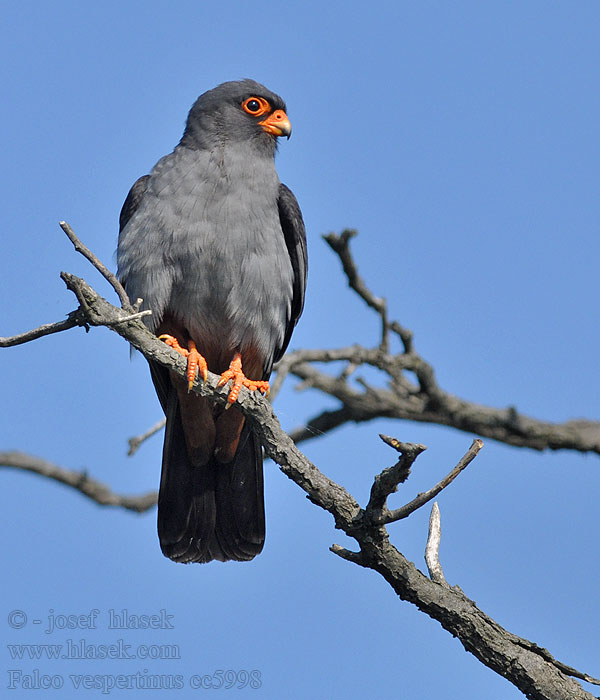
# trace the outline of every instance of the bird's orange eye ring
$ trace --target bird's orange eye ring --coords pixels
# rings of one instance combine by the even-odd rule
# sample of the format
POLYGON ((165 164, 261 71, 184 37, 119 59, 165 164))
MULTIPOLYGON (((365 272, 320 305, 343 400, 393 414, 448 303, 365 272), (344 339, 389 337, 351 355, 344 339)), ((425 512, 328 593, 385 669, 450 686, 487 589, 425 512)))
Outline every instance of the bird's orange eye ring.
POLYGON ((260 116, 270 111, 271 108, 269 102, 263 98, 254 96, 248 98, 242 102, 242 107, 244 111, 253 116, 260 116))

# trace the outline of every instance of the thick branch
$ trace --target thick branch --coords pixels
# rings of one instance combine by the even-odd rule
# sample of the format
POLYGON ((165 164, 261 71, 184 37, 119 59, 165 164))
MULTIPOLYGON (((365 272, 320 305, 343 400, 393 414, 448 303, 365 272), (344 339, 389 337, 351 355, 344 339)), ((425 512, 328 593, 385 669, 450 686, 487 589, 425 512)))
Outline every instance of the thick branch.
MULTIPOLYGON (((346 422, 363 422, 383 417, 446 425, 471 434, 476 434, 516 446, 540 450, 556 450, 565 449, 600 454, 600 422, 580 419, 559 423, 546 422, 519 413, 512 407, 498 409, 470 402, 437 389, 434 400, 429 392, 413 388, 412 392, 393 384, 391 388, 368 386, 368 390, 359 390, 345 379, 330 375, 314 367, 310 362, 330 362, 329 357, 335 355, 335 361, 344 360, 358 364, 362 363, 377 367, 393 362, 389 356, 381 358, 378 349, 355 348, 336 351, 297 351, 293 354, 297 361, 290 369, 290 373, 303 381, 305 385, 340 399, 341 406, 339 410, 325 412, 314 417, 309 423, 326 423, 319 434, 338 427, 346 422), (304 355, 310 359, 303 362, 304 355), (335 420, 324 420, 333 416, 335 420)), ((402 369, 413 371, 419 363, 415 356, 399 355, 393 370, 402 369)), ((298 427, 293 433, 299 440, 317 436, 298 427)))
POLYGON ((483 663, 510 681, 532 700, 592 700, 593 696, 565 674, 575 675, 581 679, 584 674, 573 673, 563 664, 555 660, 548 651, 507 631, 483 612, 456 587, 448 588, 427 578, 392 545, 386 540, 376 544, 366 541, 362 544, 360 565, 371 568, 381 574, 390 584, 401 599, 410 601, 422 611, 440 622, 443 627, 459 639, 467 651, 471 652, 483 663))

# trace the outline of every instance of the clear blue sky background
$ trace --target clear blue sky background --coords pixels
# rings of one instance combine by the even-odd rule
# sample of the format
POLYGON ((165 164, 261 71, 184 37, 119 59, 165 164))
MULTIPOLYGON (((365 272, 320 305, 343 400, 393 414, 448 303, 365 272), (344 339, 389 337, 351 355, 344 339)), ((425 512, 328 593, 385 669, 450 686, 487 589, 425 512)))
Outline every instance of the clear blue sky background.
MULTIPOLYGON (((177 143, 189 108, 198 94, 224 80, 253 76, 286 98, 295 135, 279 149, 278 170, 301 202, 309 233, 310 275, 306 310, 291 347, 329 347, 377 341, 378 323, 351 294, 320 234, 350 226, 361 230, 354 247, 364 277, 376 293, 387 296, 392 315, 415 332, 416 348, 434 365, 443 388, 471 400, 558 421, 574 417, 598 418, 598 320, 599 4, 591 0, 575 2, 271 2, 4 2, 1 20, 2 144, 1 335, 13 334, 62 317, 76 306, 58 276, 61 269, 79 274, 112 300, 110 288, 72 248, 56 223, 64 218, 102 259, 113 266, 119 209, 132 183, 177 143)), ((44 692, 58 698, 100 696, 99 690, 73 690, 68 674, 182 674, 186 688, 153 697, 199 697, 187 684, 192 674, 212 674, 216 669, 261 670, 261 689, 228 691, 230 696, 260 698, 510 699, 521 694, 473 658, 441 626, 397 598, 380 576, 343 561, 327 551, 332 542, 347 544, 327 515, 309 503, 298 488, 271 463, 265 464, 268 536, 265 552, 251 564, 176 565, 160 555, 153 512, 141 516, 100 507, 60 485, 10 470, 2 472, 3 607, 0 687, 6 689, 9 668, 64 676, 64 689, 44 692), (12 661, 5 643, 65 643, 68 638, 95 644, 178 644, 181 660, 12 661), (174 630, 107 630, 109 609, 149 615, 163 609, 173 616, 174 630), (83 614, 100 609, 96 630, 67 630, 45 635, 47 614, 83 614), (6 617, 13 608, 28 613, 24 629, 10 629, 6 617)), ((478 460, 439 498, 444 528, 441 556, 447 577, 507 629, 545 646, 560 659, 598 677, 598 459, 592 456, 519 450, 488 441, 478 460)), ((75 330, 2 352, 0 449, 22 449, 70 468, 84 468, 122 493, 141 493, 158 486, 161 438, 148 442, 132 460, 125 455, 127 437, 142 432, 161 416, 145 363, 108 329, 75 330)), ((384 420, 350 427, 304 446, 311 460, 364 503, 374 473, 395 460, 377 432, 429 445, 394 505, 431 486, 460 458, 474 437, 444 428, 384 420)), ((284 427, 294 428, 335 401, 289 388, 275 403, 284 427)), ((424 510, 390 529, 393 542, 422 569, 428 513, 424 510)), ((113 690, 109 697, 152 697, 145 691, 113 690)), ((2 691, 3 697, 32 697, 26 690, 2 691)))

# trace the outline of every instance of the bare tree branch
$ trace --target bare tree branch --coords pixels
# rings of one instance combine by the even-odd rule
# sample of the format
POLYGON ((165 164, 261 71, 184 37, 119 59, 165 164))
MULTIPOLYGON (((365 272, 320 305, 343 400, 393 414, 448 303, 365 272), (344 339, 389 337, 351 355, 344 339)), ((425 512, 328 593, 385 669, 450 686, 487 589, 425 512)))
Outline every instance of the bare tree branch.
MULTIPOLYGON (((339 410, 328 410, 312 418, 308 424, 319 424, 320 432, 316 434, 301 427, 291 433, 300 441, 312 438, 348 422, 364 422, 383 417, 446 425, 473 434, 477 434, 509 444, 539 450, 550 449, 554 450, 565 449, 600 454, 600 422, 580 419, 559 423, 541 421, 517 412, 515 408, 497 409, 467 401, 439 390, 434 392, 436 396, 433 401, 429 392, 418 389, 407 391, 397 383, 391 383, 391 388, 369 387, 360 391, 345 379, 322 372, 309 363, 300 361, 305 352, 300 350, 293 353, 299 364, 291 364, 290 373, 304 381, 303 386, 317 389, 338 399, 342 405, 339 410)), ((360 348, 360 350, 349 352, 344 359, 341 351, 305 351, 312 362, 329 362, 327 355, 337 354, 336 361, 344 360, 358 364, 362 363, 381 368, 382 361, 374 356, 377 351, 360 348)), ((412 371, 412 358, 399 355, 397 366, 412 371)))
POLYGON ((0 347, 10 347, 26 343, 44 336, 64 331, 77 326, 86 325, 81 321, 79 311, 75 311, 70 313, 66 319, 61 321, 45 324, 39 327, 17 335, 8 337, 0 337, 0 347))
POLYGON ((132 437, 128 439, 129 449, 126 455, 133 456, 137 451, 141 445, 141 444, 164 428, 167 420, 163 418, 160 420, 153 426, 141 435, 132 437))
POLYGON ((358 272, 358 270, 350 253, 349 242, 352 237, 356 236, 358 232, 352 229, 345 229, 339 237, 334 232, 322 237, 338 255, 340 259, 350 287, 372 308, 378 313, 381 318, 382 324, 382 334, 380 347, 382 351, 387 352, 389 348, 389 330, 390 328, 387 316, 387 301, 383 298, 375 297, 367 287, 358 272))
MULTIPOLYGON (((401 599, 408 601, 437 621, 483 663, 507 679, 533 700, 576 700, 594 697, 569 676, 600 684, 597 680, 553 658, 547 650, 506 630, 480 610, 457 586, 449 587, 426 577, 391 544, 382 518, 387 498, 408 475, 410 468, 424 448, 389 438, 385 441, 402 454, 398 463, 376 477, 369 502, 364 508, 342 487, 327 477, 301 453, 288 435, 282 430, 269 402, 258 394, 242 389, 238 404, 269 456, 278 464, 283 472, 306 492, 310 500, 331 514, 336 527, 358 543, 358 551, 354 552, 338 545, 332 545, 332 551, 346 560, 374 570, 383 576, 401 599)), ((327 392, 339 398, 344 408, 351 411, 352 420, 373 414, 374 404, 378 405, 381 415, 394 415, 398 410, 398 396, 408 405, 424 403, 426 416, 451 415, 452 401, 461 402, 438 389, 430 367, 410 349, 399 355, 388 355, 383 343, 374 351, 357 348, 329 352, 332 361, 352 356, 347 360, 358 366, 365 353, 390 375, 392 389, 382 390, 363 384, 363 392, 358 392, 348 384, 348 372, 334 378, 318 372, 305 362, 293 366, 293 373, 317 387, 319 382, 327 382, 327 392), (419 381, 412 392, 402 372, 408 369, 414 373, 419 381), (361 412, 353 402, 359 395, 363 406, 361 412)), ((149 358, 185 377, 186 360, 151 334, 136 315, 113 306, 101 297, 83 280, 63 272, 60 276, 78 299, 83 322, 90 326, 106 326, 120 335, 149 358)), ((503 418, 509 442, 517 434, 534 446, 531 435, 544 424, 517 416, 516 412, 503 418)), ((216 389, 218 376, 209 372, 207 381, 195 384, 192 390, 225 406, 228 392, 226 388, 216 389)), ((426 503, 425 495, 440 491, 477 453, 476 441, 452 472, 427 494, 416 497, 426 503)), ((497 411, 462 402, 464 412, 476 410, 497 418, 497 411)), ((598 449, 575 441, 569 449, 598 449)), ((89 476, 74 472, 83 484, 90 482, 89 476)), ((72 486, 72 477, 57 479, 72 486)), ((52 464, 49 473, 55 478, 57 467, 52 464)), ((454 426, 465 430, 466 419, 463 414, 463 424, 454 426)), ((558 449, 555 436, 550 446, 558 449)), ((89 489, 78 489, 89 496, 89 489)))
POLYGON ((78 491, 100 505, 119 507, 140 513, 148 510, 157 504, 157 492, 151 492, 138 496, 127 496, 114 493, 109 487, 88 475, 87 471, 68 470, 43 459, 17 451, 0 452, 0 466, 28 471, 64 484, 78 491))
POLYGON ((350 240, 359 233, 353 229, 346 229, 339 235, 332 233, 323 236, 324 239, 339 257, 350 287, 373 309, 380 315, 382 323, 382 338, 379 349, 387 353, 389 349, 389 331, 391 330, 398 335, 403 343, 405 352, 410 352, 412 348, 412 332, 402 327, 397 321, 389 322, 387 314, 387 302, 385 298, 375 296, 367 287, 359 273, 350 250, 350 240))
POLYGON ((415 351, 412 333, 394 321, 389 321, 385 301, 371 293, 360 276, 350 250, 350 241, 357 233, 349 229, 338 236, 330 234, 324 238, 339 257, 351 288, 381 316, 383 339, 375 348, 368 348, 358 345, 344 348, 297 350, 286 355, 280 364, 284 376, 291 374, 302 381, 301 388, 313 388, 338 399, 341 405, 338 409, 323 411, 291 433, 297 442, 313 438, 349 422, 359 423, 383 417, 446 425, 462 431, 491 438, 504 443, 537 450, 554 450, 565 449, 600 454, 600 421, 577 419, 559 423, 546 422, 519 413, 515 407, 494 408, 468 401, 444 391, 437 382, 433 367, 415 351), (361 364, 381 370, 387 381, 387 387, 374 386, 360 379, 352 381, 361 364), (351 366, 352 372, 333 375, 316 368, 314 363, 341 363, 351 366), (399 334, 405 351, 394 354, 389 353, 389 331, 399 334))

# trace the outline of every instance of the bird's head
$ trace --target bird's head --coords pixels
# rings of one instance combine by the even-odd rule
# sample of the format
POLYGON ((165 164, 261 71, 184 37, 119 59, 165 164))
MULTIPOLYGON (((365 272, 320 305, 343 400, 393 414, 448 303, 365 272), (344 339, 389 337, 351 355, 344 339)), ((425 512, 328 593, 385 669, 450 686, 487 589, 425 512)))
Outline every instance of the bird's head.
POLYGON ((255 81, 247 80, 226 82, 203 94, 197 99, 190 111, 181 144, 191 148, 211 148, 218 143, 240 141, 256 143, 257 147, 274 154, 277 138, 281 136, 289 137, 291 133, 291 125, 287 116, 285 103, 280 97, 255 81))

